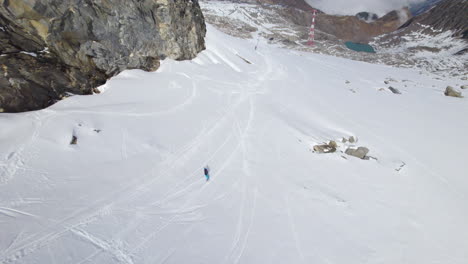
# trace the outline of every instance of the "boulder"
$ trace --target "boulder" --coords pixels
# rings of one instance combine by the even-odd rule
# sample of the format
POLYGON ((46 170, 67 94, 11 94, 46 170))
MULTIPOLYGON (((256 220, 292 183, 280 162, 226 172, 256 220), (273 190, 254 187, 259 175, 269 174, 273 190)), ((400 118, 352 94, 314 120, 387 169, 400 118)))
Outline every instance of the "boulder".
POLYGON ((336 152, 337 148, 338 147, 336 142, 335 141, 331 141, 327 144, 319 145, 315 145, 313 148, 315 152, 323 154, 324 153, 331 153, 336 152))
POLYGON ((367 156, 365 156, 369 153, 369 149, 365 147, 360 147, 356 149, 352 148, 349 148, 344 152, 348 155, 356 157, 362 159, 366 159, 367 156))
POLYGON ((94 88, 105 83, 107 79, 126 69, 141 69, 149 72, 158 69, 160 60, 167 58, 178 60, 192 59, 205 47, 204 38, 206 31, 203 15, 197 0, 117 0, 95 1, 67 0, 60 1, 52 0, 15 0, 2 2, 0 9, 0 105, 6 112, 14 112, 41 109, 63 98, 65 94, 92 94, 94 88))
POLYGON ((468 89, 468 85, 464 85, 459 88, 463 89, 468 89))
POLYGON ((77 143, 78 138, 74 135, 72 137, 72 141, 71 139, 70 145, 76 145, 77 143))
POLYGON ((449 86, 448 86, 445 91, 445 96, 455 97, 459 98, 463 98, 462 94, 461 93, 461 92, 455 90, 453 87, 449 86))
POLYGON ((388 89, 393 93, 396 94, 401 94, 401 92, 397 89, 393 87, 390 86, 388 89))
POLYGON ((357 141, 354 136, 350 136, 348 140, 351 144, 353 144, 357 142, 357 141))

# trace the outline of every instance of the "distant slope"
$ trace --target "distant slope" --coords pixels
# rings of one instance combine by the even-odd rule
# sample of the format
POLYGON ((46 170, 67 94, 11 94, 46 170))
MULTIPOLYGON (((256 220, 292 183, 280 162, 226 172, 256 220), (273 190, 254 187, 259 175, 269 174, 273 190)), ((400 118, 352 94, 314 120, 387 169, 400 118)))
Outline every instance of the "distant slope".
POLYGON ((372 44, 377 48, 378 52, 393 54, 406 54, 410 58, 414 58, 420 62, 419 67, 429 68, 433 71, 448 71, 454 74, 464 75, 468 74, 468 1, 464 0, 446 0, 437 4, 436 6, 422 14, 411 19, 406 23, 397 31, 375 38, 372 44))
POLYGON ((431 29, 436 31, 452 31, 454 37, 460 37, 468 40, 468 1, 464 0, 447 0, 439 2, 433 9, 411 19, 400 28, 407 28, 406 31, 413 31, 425 26, 420 25, 430 26, 431 29))
POLYGON ((368 23, 355 16, 340 16, 325 14, 319 14, 317 20, 317 29, 337 37, 338 38, 345 41, 350 41, 367 43, 372 37, 391 32, 399 28, 407 19, 411 17, 409 10, 405 9, 397 11, 393 11, 371 23, 368 23))
POLYGON ((431 8, 438 3, 442 1, 443 0, 427 0, 421 3, 414 4, 410 6, 410 10, 413 16, 416 16, 421 14, 425 12, 431 8))

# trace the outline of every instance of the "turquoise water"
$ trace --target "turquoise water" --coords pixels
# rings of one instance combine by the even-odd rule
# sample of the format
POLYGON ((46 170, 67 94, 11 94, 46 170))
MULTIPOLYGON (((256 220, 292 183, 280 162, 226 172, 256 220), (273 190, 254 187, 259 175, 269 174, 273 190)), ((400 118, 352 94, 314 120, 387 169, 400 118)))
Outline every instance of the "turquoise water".
POLYGON ((373 47, 367 44, 365 44, 350 42, 349 41, 345 43, 346 47, 350 49, 355 51, 360 52, 376 53, 373 47))

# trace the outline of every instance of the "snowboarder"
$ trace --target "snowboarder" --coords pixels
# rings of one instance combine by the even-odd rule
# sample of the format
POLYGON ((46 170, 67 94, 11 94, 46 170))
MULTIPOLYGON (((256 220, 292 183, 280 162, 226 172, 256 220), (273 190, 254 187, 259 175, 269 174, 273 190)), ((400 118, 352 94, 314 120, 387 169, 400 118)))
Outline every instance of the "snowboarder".
POLYGON ((206 181, 209 181, 210 177, 209 172, 210 170, 208 166, 204 167, 204 174, 206 178, 206 181))

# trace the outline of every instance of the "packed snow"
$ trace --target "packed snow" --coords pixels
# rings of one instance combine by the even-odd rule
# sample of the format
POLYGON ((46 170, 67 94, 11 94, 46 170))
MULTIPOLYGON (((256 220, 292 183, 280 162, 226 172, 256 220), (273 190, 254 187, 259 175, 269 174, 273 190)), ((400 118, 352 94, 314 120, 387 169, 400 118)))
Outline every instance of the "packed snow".
POLYGON ((164 61, 157 72, 125 71, 110 80, 98 95, 72 96, 44 110, 18 114, 0 114, 0 263, 357 263, 439 263, 464 264, 468 258, 468 182, 467 99, 446 97, 443 93, 447 85, 458 87, 463 84, 455 79, 443 78, 409 69, 403 69, 284 49, 267 44, 262 39, 255 50, 257 40, 235 39, 208 26, 207 49, 192 61, 164 61), (370 149, 368 161, 345 155, 346 147, 363 146, 370 149), (338 149, 335 153, 321 154, 313 152, 313 145, 337 141, 338 149), (203 170, 206 165, 211 167, 210 180, 206 181, 203 170), (352 136, 358 139, 355 143, 341 141, 352 136), (388 89, 389 84, 402 94, 394 94, 388 89))

